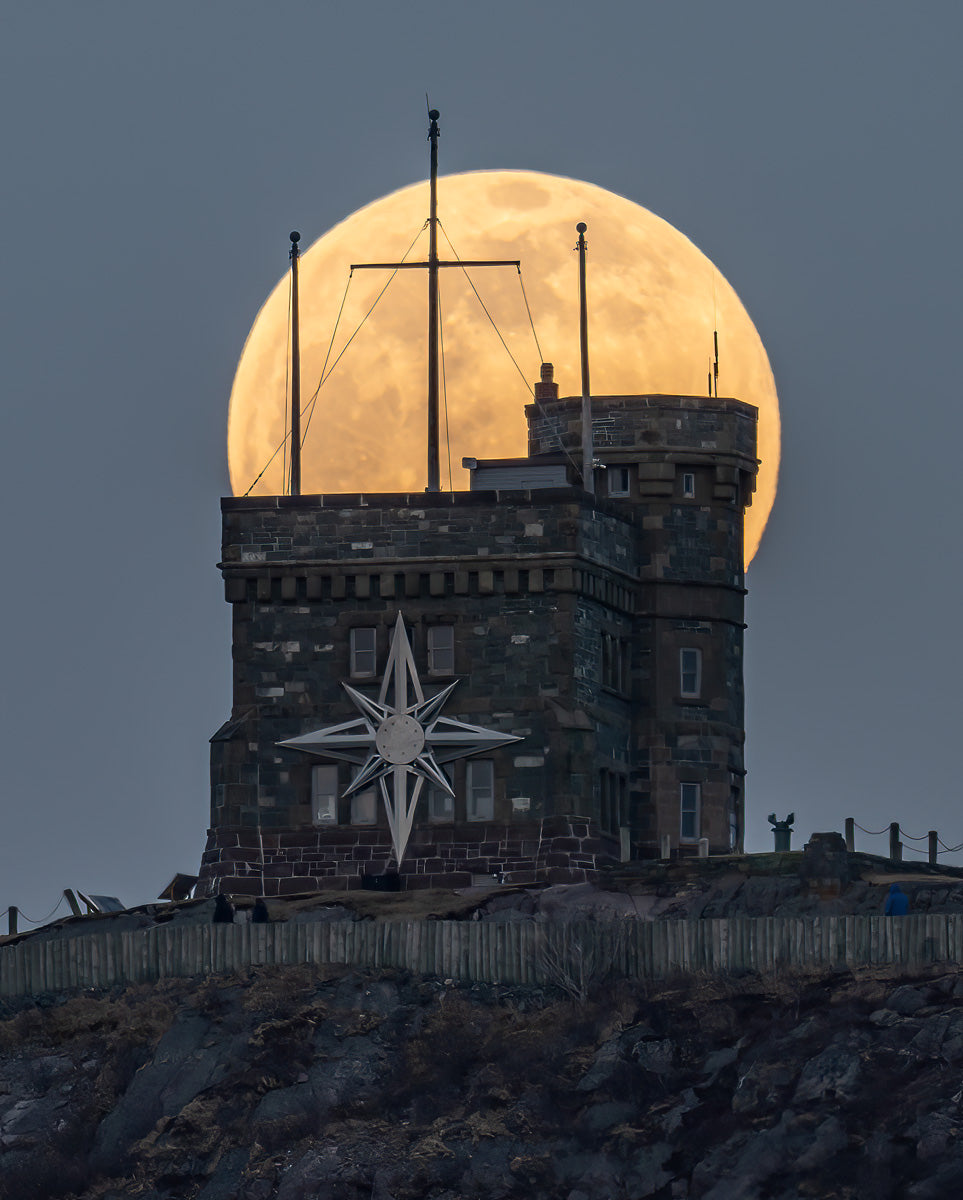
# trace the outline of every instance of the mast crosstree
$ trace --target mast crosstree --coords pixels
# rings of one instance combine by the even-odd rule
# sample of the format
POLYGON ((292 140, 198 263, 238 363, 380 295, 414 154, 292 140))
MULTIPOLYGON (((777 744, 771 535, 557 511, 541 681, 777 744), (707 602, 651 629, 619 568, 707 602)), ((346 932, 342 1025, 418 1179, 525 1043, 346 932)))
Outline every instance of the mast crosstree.
POLYGON ((463 269, 470 267, 513 266, 520 270, 520 260, 440 260, 437 251, 437 188, 439 121, 440 112, 436 109, 429 109, 430 166, 429 251, 427 262, 369 263, 351 264, 351 271, 362 269, 399 270, 426 269, 428 273, 428 448, 427 456, 428 492, 440 492, 439 383, 439 272, 442 268, 456 267, 463 269))

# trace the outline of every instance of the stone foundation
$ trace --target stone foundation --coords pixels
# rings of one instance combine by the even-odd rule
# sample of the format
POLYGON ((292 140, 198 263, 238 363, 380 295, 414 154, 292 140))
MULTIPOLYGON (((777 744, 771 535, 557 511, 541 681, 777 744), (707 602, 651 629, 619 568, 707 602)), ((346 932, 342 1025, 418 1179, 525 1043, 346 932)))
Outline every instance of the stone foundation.
MULTIPOLYGON (((577 816, 557 816, 528 822, 428 826, 414 829, 399 873, 403 890, 466 887, 478 876, 491 876, 504 883, 570 883, 594 880, 599 869, 619 861, 618 839, 601 833, 595 823, 577 816)), ((362 887, 363 877, 396 869, 388 828, 372 827, 302 828, 267 832, 247 827, 210 829, 202 862, 197 894, 287 895, 325 890, 349 890, 362 887)))

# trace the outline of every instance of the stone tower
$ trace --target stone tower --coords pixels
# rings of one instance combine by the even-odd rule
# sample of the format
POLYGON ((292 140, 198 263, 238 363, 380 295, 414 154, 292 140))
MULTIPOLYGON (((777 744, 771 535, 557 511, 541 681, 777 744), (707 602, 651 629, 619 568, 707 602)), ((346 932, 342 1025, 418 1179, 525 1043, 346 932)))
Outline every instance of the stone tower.
POLYGON ((448 764, 452 794, 425 788, 400 870, 402 886, 462 885, 481 875, 519 881, 580 879, 607 861, 671 853, 696 853, 703 838, 713 853, 741 849, 743 826, 743 516, 754 486, 756 409, 733 399, 668 396, 593 397, 595 495, 583 488, 576 468, 581 398, 560 398, 547 366, 528 412, 529 457, 516 460, 470 461, 472 490, 460 493, 336 495, 224 499, 221 568, 233 617, 234 696, 231 717, 212 739, 211 826, 201 868, 203 888, 271 894, 360 885, 398 867, 378 789, 349 793, 354 768, 279 743, 357 716, 341 683, 375 696, 400 613, 426 694, 457 683, 446 703, 450 717, 518 738, 512 744, 448 764))

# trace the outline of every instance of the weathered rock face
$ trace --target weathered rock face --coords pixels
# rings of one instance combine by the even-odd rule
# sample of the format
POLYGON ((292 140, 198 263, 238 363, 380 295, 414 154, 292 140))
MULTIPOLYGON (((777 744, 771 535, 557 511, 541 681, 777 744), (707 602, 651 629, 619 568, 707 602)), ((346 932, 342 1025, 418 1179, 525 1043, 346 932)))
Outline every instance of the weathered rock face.
POLYGON ((0 1023, 0 1197, 9 1200, 52 1198, 182 1200, 510 1200, 608 1200, 687 1197, 709 1200, 793 1200, 800 1195, 924 1199, 955 1195, 963 1183, 963 1147, 958 1140, 963 1062, 963 987, 954 974, 901 980, 879 977, 692 979, 656 991, 614 982, 586 1005, 538 989, 463 988, 437 980, 301 968, 264 968, 245 977, 213 978, 9 1006, 0 1023))

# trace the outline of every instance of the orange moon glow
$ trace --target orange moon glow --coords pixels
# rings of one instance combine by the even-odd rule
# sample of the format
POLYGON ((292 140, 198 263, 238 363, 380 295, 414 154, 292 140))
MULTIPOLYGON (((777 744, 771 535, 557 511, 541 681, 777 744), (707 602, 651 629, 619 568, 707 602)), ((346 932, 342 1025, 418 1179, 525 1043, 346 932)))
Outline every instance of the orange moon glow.
MULTIPOLYGON (((755 553, 775 496, 779 456, 779 409, 772 371, 759 335, 736 293, 708 259, 681 232, 639 205, 586 182, 528 171, 481 171, 439 178, 440 258, 460 259, 518 259, 542 354, 537 349, 514 267, 476 267, 468 272, 525 377, 514 366, 460 269, 440 271, 446 397, 441 410, 442 487, 449 485, 446 425, 453 488, 468 488, 461 459, 522 456, 527 452, 524 408, 543 359, 554 364, 560 395, 580 394, 576 222, 586 221, 591 386, 593 394, 706 394, 713 353, 713 329, 719 332, 719 392, 758 406, 760 470, 746 525, 746 563, 755 553)), ((428 184, 403 188, 353 213, 303 252, 300 260, 302 455, 302 493, 419 492, 426 484, 427 271, 400 270, 366 321, 362 321, 391 275, 389 271, 356 271, 350 281, 328 364, 329 376, 312 404, 353 262, 398 262, 416 237, 408 262, 427 258, 428 184)), ((261 308, 243 348, 230 399, 227 451, 234 494, 283 494, 284 450, 251 486, 285 436, 287 416, 289 277, 283 277, 261 308)))

